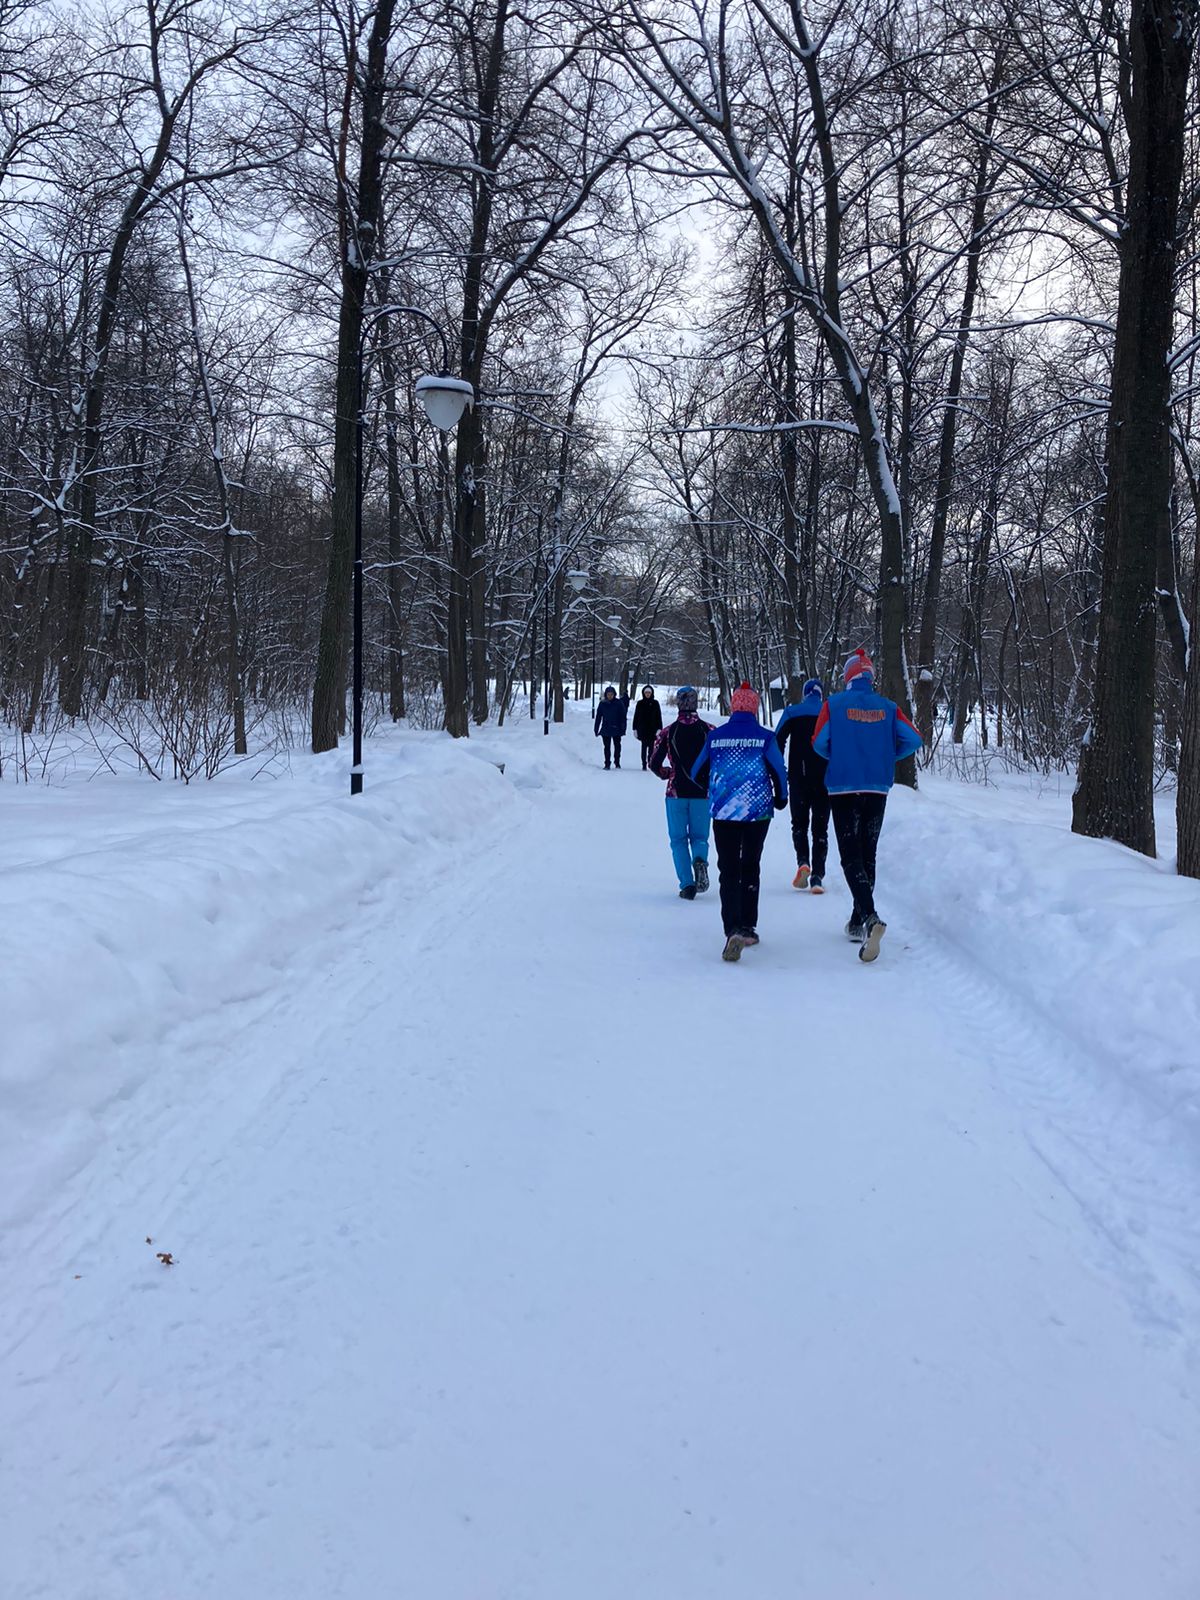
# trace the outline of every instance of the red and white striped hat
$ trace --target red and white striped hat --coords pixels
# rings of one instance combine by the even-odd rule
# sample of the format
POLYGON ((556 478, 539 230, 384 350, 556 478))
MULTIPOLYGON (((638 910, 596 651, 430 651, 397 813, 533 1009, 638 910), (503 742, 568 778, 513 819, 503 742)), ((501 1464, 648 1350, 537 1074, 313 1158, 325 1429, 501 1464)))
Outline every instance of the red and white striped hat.
POLYGON ((863 647, 859 647, 847 660, 844 669, 844 680, 847 686, 857 677, 863 674, 873 676, 874 669, 872 660, 863 647))

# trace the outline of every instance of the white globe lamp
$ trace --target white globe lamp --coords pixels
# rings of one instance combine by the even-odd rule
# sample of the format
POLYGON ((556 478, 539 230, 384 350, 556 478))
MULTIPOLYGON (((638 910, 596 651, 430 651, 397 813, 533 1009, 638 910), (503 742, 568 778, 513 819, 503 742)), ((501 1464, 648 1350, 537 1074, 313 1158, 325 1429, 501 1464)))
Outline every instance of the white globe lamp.
POLYGON ((442 432, 449 432, 457 425, 465 409, 473 407, 475 397, 472 385, 466 381, 443 374, 438 376, 423 376, 417 380, 414 390, 432 424, 442 432))

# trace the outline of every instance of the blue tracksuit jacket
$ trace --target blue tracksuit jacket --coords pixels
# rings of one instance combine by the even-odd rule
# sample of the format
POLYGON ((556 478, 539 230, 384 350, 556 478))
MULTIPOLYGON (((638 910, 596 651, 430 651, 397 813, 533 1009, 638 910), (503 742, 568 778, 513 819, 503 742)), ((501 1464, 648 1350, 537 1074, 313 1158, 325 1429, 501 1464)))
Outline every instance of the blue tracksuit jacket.
POLYGON ((724 821, 756 821, 770 818, 774 809, 787 801, 787 774, 773 730, 761 726, 750 712, 736 712, 724 725, 710 731, 703 749, 692 770, 692 779, 699 784, 707 780, 712 817, 724 821))
POLYGON ((917 729, 893 701, 875 692, 871 676, 865 673, 853 679, 848 689, 828 698, 818 718, 812 742, 815 753, 828 759, 825 788, 832 795, 850 793, 887 793, 894 784, 896 762, 920 749, 923 741, 917 729))

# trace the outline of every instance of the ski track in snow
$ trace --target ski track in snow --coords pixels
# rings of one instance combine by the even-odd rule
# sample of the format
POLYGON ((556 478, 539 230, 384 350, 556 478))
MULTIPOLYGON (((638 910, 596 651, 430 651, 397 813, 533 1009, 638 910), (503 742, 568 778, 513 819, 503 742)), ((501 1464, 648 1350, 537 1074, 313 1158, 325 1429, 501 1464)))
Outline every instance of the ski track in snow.
POLYGON ((691 906, 675 899, 658 783, 638 770, 598 771, 592 740, 556 729, 585 759, 503 825, 487 817, 469 855, 444 877, 401 871, 324 922, 216 1015, 190 1017, 163 1037, 170 1068, 104 1109, 107 1143, 13 1239, 0 1332, 0 1592, 6 1600, 1052 1600, 1194 1600, 1200 1581, 1194 1378, 1196 1176, 1177 1137, 1055 1023, 990 976, 916 898, 903 847, 925 824, 899 805, 883 831, 880 902, 891 925, 878 966, 864 970, 840 932, 848 906, 836 869, 824 898, 793 894, 787 817, 776 818, 764 859, 761 947, 724 966, 715 887, 691 906))

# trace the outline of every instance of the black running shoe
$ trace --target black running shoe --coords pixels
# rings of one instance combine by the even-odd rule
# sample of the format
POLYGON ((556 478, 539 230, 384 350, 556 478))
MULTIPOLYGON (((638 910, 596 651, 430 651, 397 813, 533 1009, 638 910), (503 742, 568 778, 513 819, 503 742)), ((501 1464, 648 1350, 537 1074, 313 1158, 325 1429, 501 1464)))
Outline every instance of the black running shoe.
POLYGON ((744 947, 749 948, 756 946, 761 942, 756 932, 749 930, 742 930, 740 937, 741 937, 744 947))
POLYGON ((707 861, 702 859, 696 859, 693 864, 695 879, 695 888, 698 893, 705 893, 709 888, 710 881, 707 861))
POLYGON ((728 962, 737 962, 740 958, 744 945, 744 940, 740 934, 735 933, 728 936, 721 958, 728 962))
POLYGON ((862 962, 872 962, 878 958, 882 938, 886 931, 886 924, 877 916, 873 915, 867 919, 862 946, 857 954, 862 962))
POLYGON ((863 925, 852 918, 845 926, 845 935, 853 942, 861 944, 866 936, 866 931, 863 925))
POLYGON ((679 893, 679 897, 689 901, 694 900, 697 892, 697 887, 694 883, 680 888, 679 893))

